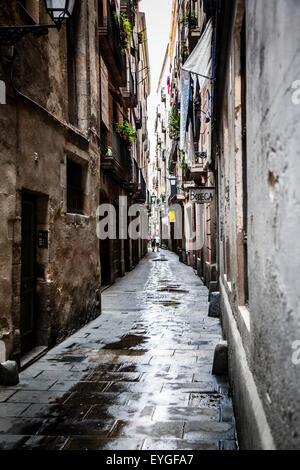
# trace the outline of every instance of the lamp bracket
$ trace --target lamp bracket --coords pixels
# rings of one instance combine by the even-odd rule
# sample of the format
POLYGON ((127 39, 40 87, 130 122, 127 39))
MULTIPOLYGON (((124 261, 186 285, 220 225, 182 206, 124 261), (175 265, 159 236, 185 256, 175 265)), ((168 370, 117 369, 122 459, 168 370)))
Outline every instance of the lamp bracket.
POLYGON ((18 41, 28 34, 33 34, 37 38, 47 35, 50 28, 55 28, 59 30, 62 25, 58 22, 57 24, 49 25, 32 25, 10 26, 0 26, 0 46, 11 46, 15 45, 18 41))

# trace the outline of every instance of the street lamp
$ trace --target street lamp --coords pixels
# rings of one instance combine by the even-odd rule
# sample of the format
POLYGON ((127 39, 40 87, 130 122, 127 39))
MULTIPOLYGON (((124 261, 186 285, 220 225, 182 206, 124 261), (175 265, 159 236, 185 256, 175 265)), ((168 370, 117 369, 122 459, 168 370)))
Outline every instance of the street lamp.
POLYGON ((55 28, 59 31, 63 21, 71 18, 76 0, 44 0, 45 7, 54 24, 48 25, 24 25, 12 26, 6 25, 0 26, 0 45, 5 46, 12 46, 14 45, 27 34, 32 33, 36 38, 47 35, 50 28, 55 28))
POLYGON ((55 23, 60 22, 63 20, 71 18, 73 11, 75 3, 75 0, 44 0, 47 12, 55 23))
POLYGON ((168 179, 170 180, 171 186, 172 186, 176 185, 177 179, 177 178, 174 174, 170 174, 170 177, 168 179))
POLYGON ((196 156, 198 163, 201 158, 202 163, 203 161, 203 160, 207 158, 207 152, 205 151, 201 151, 203 152, 195 152, 195 156, 196 156))

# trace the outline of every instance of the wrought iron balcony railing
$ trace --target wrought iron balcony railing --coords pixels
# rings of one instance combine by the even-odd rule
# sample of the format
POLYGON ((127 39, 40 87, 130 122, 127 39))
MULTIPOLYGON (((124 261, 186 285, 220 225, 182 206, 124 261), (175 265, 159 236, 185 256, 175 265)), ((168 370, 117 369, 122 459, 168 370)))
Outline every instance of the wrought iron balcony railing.
POLYGON ((114 178, 115 179, 120 182, 126 184, 130 183, 132 176, 132 160, 129 148, 125 141, 121 138, 117 132, 113 131, 112 134, 112 144, 111 148, 109 147, 103 146, 101 150, 101 168, 111 173, 114 178))
POLYGON ((121 46, 120 31, 115 12, 109 0, 99 0, 99 39, 100 37, 99 45, 105 61, 111 72, 111 77, 113 82, 116 87, 126 86, 126 58, 125 54, 122 50, 121 46))

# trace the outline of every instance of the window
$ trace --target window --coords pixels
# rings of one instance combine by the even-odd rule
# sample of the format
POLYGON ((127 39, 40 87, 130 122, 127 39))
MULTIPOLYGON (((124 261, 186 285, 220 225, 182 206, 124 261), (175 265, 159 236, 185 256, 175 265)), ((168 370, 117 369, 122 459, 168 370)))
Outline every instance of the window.
POLYGON ((81 214, 83 214, 83 204, 84 200, 83 183, 83 167, 79 164, 68 158, 67 159, 67 212, 81 214))
POLYGON ((115 101, 113 101, 113 120, 114 124, 118 123, 119 122, 119 118, 118 107, 115 101))

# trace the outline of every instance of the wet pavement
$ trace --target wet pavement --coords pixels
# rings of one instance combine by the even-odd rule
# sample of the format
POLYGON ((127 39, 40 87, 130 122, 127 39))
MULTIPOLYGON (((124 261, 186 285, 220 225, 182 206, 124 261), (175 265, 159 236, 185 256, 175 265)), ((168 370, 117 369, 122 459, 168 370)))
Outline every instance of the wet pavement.
POLYGON ((236 449, 235 426, 229 387, 226 377, 216 377, 211 375, 214 347, 221 337, 221 328, 219 320, 208 317, 208 291, 191 268, 179 262, 176 255, 167 251, 149 253, 132 272, 120 279, 102 294, 102 315, 49 352, 20 375, 20 384, 15 387, 0 387, 0 449, 124 450, 142 449, 147 450, 202 450, 236 449))

